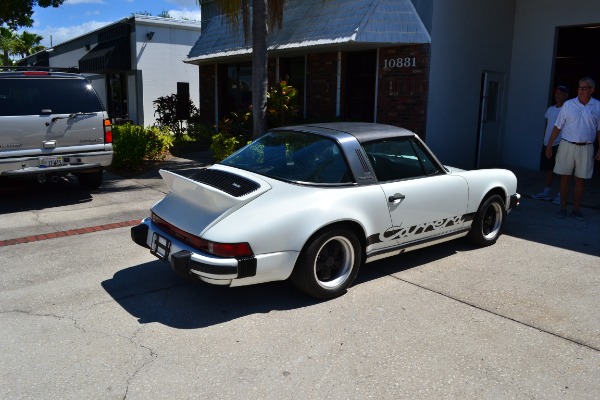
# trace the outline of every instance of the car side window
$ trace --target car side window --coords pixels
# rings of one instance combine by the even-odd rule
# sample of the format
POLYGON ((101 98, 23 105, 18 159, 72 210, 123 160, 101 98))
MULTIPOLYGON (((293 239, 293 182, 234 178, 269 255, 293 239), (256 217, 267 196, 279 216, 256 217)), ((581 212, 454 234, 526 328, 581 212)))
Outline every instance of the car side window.
POLYGON ((380 182, 392 181, 419 177, 433 175, 441 172, 436 164, 418 142, 410 138, 399 138, 397 139, 385 140, 364 144, 363 147, 373 167, 375 175, 380 182))

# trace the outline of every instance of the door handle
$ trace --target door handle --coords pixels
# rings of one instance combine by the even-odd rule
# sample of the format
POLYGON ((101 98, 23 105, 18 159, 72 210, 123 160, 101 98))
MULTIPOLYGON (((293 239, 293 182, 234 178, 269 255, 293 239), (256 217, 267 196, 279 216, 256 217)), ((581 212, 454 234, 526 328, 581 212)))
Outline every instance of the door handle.
POLYGON ((390 202, 394 202, 398 200, 402 200, 405 199, 405 195, 398 193, 395 194, 389 197, 388 200, 390 202))

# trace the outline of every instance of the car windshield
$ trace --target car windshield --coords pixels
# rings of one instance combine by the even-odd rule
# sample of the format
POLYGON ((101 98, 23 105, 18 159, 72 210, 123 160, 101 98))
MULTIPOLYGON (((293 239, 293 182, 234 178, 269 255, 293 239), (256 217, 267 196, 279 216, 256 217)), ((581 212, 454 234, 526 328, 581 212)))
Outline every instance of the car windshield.
POLYGON ((292 131, 273 131, 263 136, 232 155, 221 162, 222 164, 250 171, 276 179, 301 183, 323 185, 336 185, 353 183, 352 178, 342 152, 336 142, 328 138, 309 133, 292 131))

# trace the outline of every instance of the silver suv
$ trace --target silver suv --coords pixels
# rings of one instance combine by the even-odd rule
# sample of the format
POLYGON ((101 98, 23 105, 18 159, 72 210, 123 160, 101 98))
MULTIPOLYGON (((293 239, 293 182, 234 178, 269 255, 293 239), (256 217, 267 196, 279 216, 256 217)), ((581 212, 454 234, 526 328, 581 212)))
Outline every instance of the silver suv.
POLYGON ((112 129, 108 114, 88 80, 80 74, 27 68, 14 71, 4 71, 0 68, 0 179, 35 179, 41 183, 58 180, 60 175, 73 174, 77 177, 81 186, 87 189, 97 188, 101 185, 103 178, 103 169, 111 164, 113 156, 112 139, 112 129))

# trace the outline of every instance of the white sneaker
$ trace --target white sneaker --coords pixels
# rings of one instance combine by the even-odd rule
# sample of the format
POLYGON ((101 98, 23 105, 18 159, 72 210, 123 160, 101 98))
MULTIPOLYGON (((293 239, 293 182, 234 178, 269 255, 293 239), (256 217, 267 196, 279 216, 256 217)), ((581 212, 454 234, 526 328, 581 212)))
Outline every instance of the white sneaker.
POLYGON ((531 196, 534 199, 539 200, 543 200, 548 201, 552 200, 552 196, 551 192, 545 191, 538 193, 531 196))
POLYGON ((562 204, 561 203, 560 194, 559 192, 554 199, 553 202, 553 204, 558 205, 562 204))

